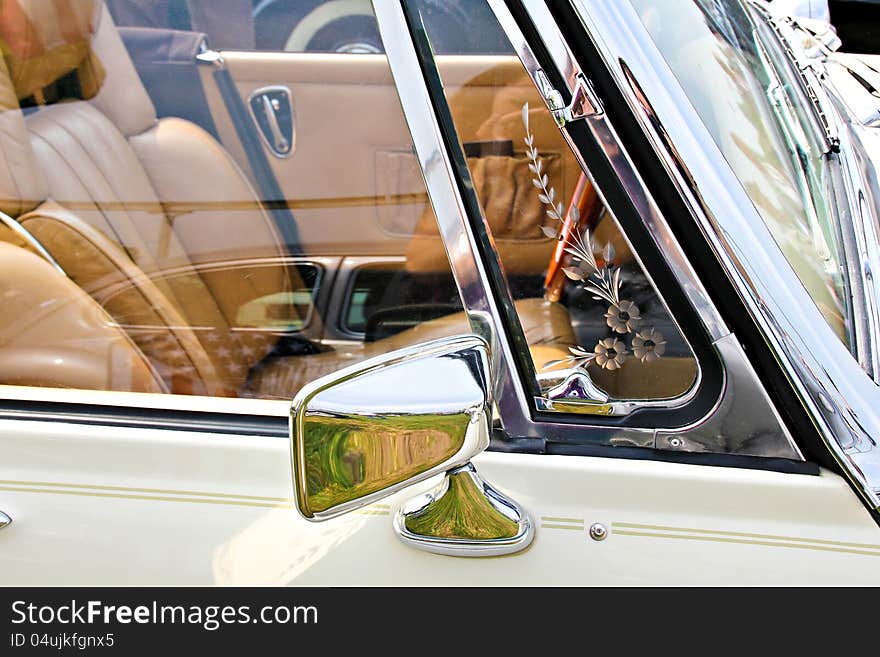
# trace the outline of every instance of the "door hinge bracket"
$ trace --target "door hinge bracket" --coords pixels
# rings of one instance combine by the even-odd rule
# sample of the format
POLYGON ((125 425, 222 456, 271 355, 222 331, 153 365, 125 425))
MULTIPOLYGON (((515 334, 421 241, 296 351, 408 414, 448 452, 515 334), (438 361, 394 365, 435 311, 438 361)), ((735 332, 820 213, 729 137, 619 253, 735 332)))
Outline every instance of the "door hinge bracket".
POLYGON ((542 69, 537 69, 535 73, 535 81, 551 112, 559 127, 563 127, 568 123, 581 119, 593 116, 601 116, 604 112, 603 107, 590 82, 581 72, 577 75, 571 103, 566 106, 563 101, 561 93, 552 85, 542 69))

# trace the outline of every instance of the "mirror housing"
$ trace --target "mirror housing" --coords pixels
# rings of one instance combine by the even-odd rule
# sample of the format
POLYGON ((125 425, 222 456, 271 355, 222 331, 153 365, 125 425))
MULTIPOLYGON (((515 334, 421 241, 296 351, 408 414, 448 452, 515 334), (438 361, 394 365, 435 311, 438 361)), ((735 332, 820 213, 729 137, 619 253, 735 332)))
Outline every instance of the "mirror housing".
POLYGON ((297 509, 306 519, 317 521, 332 518, 389 496, 403 488, 464 465, 489 446, 489 368, 488 347, 482 339, 473 335, 447 338, 399 350, 351 366, 307 384, 294 398, 291 415, 291 454, 297 509))

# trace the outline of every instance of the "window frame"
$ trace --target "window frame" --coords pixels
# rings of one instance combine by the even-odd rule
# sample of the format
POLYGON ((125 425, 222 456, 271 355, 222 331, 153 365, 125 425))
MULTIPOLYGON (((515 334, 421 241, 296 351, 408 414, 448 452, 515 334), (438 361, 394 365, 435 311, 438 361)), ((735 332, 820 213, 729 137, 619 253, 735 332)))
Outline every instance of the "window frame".
MULTIPOLYGON (((527 345, 514 309, 511 295, 496 255, 491 247, 491 239, 471 183, 465 157, 460 145, 433 59, 429 59, 430 44, 418 42, 421 37, 413 8, 404 0, 403 5, 410 21, 410 29, 420 50, 420 64, 439 124, 442 138, 455 174, 462 205, 469 218, 471 231, 476 235, 475 244, 485 267, 484 283, 493 293, 498 305, 500 320, 514 347, 510 352, 509 370, 517 372, 523 398, 539 398, 534 367, 527 355, 527 345)), ((679 398, 645 403, 641 409, 628 415, 609 417, 581 416, 541 410, 532 404, 528 405, 528 421, 542 425, 602 428, 611 428, 619 435, 621 426, 643 431, 661 427, 673 428, 686 425, 704 416, 713 406, 723 384, 723 377, 717 367, 712 369, 712 353, 703 344, 704 350, 694 349, 698 364, 698 377, 691 389, 679 398), (690 406, 689 412, 682 413, 681 407, 690 406), (704 407, 692 410, 695 404, 704 407), (676 403, 683 397, 684 404, 676 403)), ((622 214, 633 214, 629 209, 620 210, 619 203, 609 203, 601 190, 609 186, 596 180, 592 168, 585 167, 611 214, 617 218, 622 214)), ((683 334, 690 347, 695 348, 692 332, 681 326, 683 334)), ((576 144, 568 137, 569 146, 577 157, 581 157, 576 144)), ((666 302, 665 288, 656 285, 660 297, 666 302)), ((514 424, 522 426, 524 418, 517 417, 514 424)), ((504 417, 505 428, 509 427, 511 417, 504 417)), ((672 312, 673 320, 678 323, 678 313, 672 312)), ((634 220, 641 226, 641 216, 634 220)), ((651 279, 650 268, 644 267, 651 279)), ((526 409, 519 407, 521 416, 526 409)), ((524 436, 533 431, 523 431, 524 436)))
MULTIPOLYGON (((511 297, 499 269, 489 266, 497 256, 493 251, 448 109, 431 50, 412 0, 401 0, 399 7, 376 6, 392 69, 414 139, 429 191, 442 232, 453 242, 466 239, 481 258, 473 267, 454 249, 449 254, 474 330, 493 345, 495 400, 503 427, 497 448, 515 451, 520 440, 524 449, 540 449, 551 454, 558 444, 576 452, 623 456, 628 447, 638 447, 638 458, 695 462, 694 456, 709 457, 713 464, 743 467, 743 459, 760 468, 780 469, 770 462, 783 461, 797 470, 805 463, 804 456, 755 373, 741 346, 720 316, 669 227, 635 165, 605 115, 587 131, 582 120, 569 124, 564 131, 576 155, 583 159, 584 135, 592 135, 615 176, 622 176, 636 224, 645 232, 663 270, 672 270, 674 285, 656 287, 668 303, 672 291, 685 301, 684 310, 697 320, 695 327, 687 328, 677 307, 667 304, 693 347, 699 345, 697 337, 705 337, 703 353, 694 348, 703 373, 704 395, 695 397, 688 410, 696 409, 691 419, 676 411, 678 422, 655 422, 656 415, 673 416, 668 410, 650 409, 622 418, 541 414, 531 406, 516 353, 527 347, 518 322, 512 315, 511 297), (769 452, 752 450, 745 441, 730 448, 723 437, 730 419, 747 418, 742 435, 772 434, 769 452), (405 100, 405 88, 421 75, 429 97, 405 100), (743 395, 723 394, 736 388, 749 391, 760 412, 750 412, 743 395), (483 283, 484 294, 467 297, 477 276, 483 283), (718 378, 704 375, 714 359, 718 366, 718 378), (597 130, 614 140, 611 145, 594 138, 597 130), (440 188, 444 180, 455 185, 452 194, 440 188), (431 107, 430 119, 418 113, 423 106, 431 107), (436 169, 445 169, 443 177, 436 169)), ((562 70, 572 79, 580 70, 554 21, 544 22, 537 31, 521 3, 488 0, 519 56, 535 81, 535 68, 542 68, 561 89, 568 90, 562 70), (550 54, 543 44, 549 37, 556 51, 550 54), (534 52, 540 52, 544 66, 540 66, 534 52)), ((605 203, 628 232, 629 227, 615 204, 605 203)), ((526 3, 550 18, 548 7, 536 1, 526 3)), ((658 272, 646 266, 649 277, 656 277, 658 272)))
MULTIPOLYGON (((505 428, 512 439, 503 449, 517 451, 516 438, 538 439, 540 448, 549 452, 547 436, 553 434, 554 441, 575 445, 584 444, 585 432, 590 434, 588 442, 593 446, 608 443, 625 431, 632 439, 632 445, 652 446, 656 427, 628 424, 615 420, 608 422, 585 422, 583 417, 565 418, 558 416, 547 418, 532 413, 513 349, 524 340, 517 319, 511 320, 512 306, 505 306, 504 287, 492 282, 486 263, 487 234, 475 232, 473 208, 468 208, 462 194, 464 182, 449 156, 454 147, 431 125, 412 125, 412 113, 403 108, 414 141, 418 133, 424 144, 444 145, 442 149, 434 148, 435 161, 420 159, 424 176, 448 187, 439 203, 429 183, 428 191, 435 209, 450 210, 450 214, 441 214, 441 235, 459 285, 464 305, 474 331, 489 340, 493 354, 493 379, 496 385, 496 397, 505 428)), ((99 391, 73 391, 3 386, 0 390, 0 417, 190 430, 286 437, 289 402, 239 398, 233 406, 222 398, 99 391), (34 398, 34 390, 42 391, 39 399, 34 398)), ((415 84, 415 95, 427 96, 432 92, 425 83, 424 70, 408 84, 415 84)), ((393 21, 390 29, 397 30, 406 42, 399 47, 416 49, 409 27, 401 33, 401 23, 393 21)), ((383 26, 382 15, 404 9, 398 6, 376 7, 377 19, 383 26)), ((402 102, 408 91, 395 76, 395 85, 402 102)), ((424 107, 436 124, 436 106, 429 101, 424 107)), ((639 448, 639 458, 651 458, 650 450, 639 448)), ((546 69, 559 79, 559 72, 549 65, 546 69)), ((680 453, 673 455, 687 461, 688 454, 680 453)), ((387 52, 388 61, 392 63, 392 52, 387 52)), ((708 364, 700 361, 701 370, 708 364)), ((522 447, 531 452, 535 447, 522 447)))

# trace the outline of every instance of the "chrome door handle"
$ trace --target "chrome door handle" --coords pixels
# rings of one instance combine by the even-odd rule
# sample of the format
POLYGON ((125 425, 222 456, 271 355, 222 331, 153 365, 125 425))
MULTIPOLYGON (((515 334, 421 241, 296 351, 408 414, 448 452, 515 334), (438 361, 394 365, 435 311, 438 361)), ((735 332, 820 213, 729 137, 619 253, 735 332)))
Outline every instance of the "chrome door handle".
POLYGON ((284 86, 270 86, 255 90, 249 97, 248 104, 252 119, 256 125, 265 146, 278 158, 285 158, 290 156, 293 150, 295 139, 294 117, 292 100, 290 90, 284 86))
POLYGON ((285 138, 281 131, 273 104, 267 95, 262 95, 261 99, 268 122, 273 141, 275 151, 281 153, 286 153, 290 147, 289 141, 285 138))
POLYGON ((1 511, 0 512, 0 529, 1 529, 9 525, 12 521, 11 517, 1 511))

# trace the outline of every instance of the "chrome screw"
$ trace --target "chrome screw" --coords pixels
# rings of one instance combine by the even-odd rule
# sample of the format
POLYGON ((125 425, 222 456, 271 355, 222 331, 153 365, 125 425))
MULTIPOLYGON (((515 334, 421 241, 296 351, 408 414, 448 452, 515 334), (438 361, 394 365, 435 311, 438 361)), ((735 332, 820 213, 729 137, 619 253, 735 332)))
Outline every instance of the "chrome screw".
POLYGON ((590 536, 593 540, 600 541, 604 540, 608 534, 607 528, 603 524, 599 523, 595 523, 590 526, 589 533, 590 536))
POLYGON ((681 438, 677 437, 673 437, 669 439, 669 446, 675 449, 679 448, 682 446, 683 442, 681 438))

